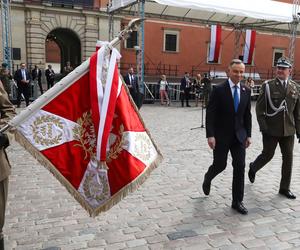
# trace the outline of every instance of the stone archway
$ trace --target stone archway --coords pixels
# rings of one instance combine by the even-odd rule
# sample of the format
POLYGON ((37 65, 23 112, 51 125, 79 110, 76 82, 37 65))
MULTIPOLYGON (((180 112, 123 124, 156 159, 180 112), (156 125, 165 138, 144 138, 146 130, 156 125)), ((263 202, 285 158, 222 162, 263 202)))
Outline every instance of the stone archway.
POLYGON ((74 68, 81 64, 81 43, 79 38, 75 32, 70 29, 66 28, 56 28, 49 33, 46 38, 46 58, 49 57, 48 53, 59 53, 59 55, 51 55, 52 57, 60 60, 60 67, 61 73, 68 60, 73 68, 74 68), (55 49, 54 42, 58 49, 55 49))

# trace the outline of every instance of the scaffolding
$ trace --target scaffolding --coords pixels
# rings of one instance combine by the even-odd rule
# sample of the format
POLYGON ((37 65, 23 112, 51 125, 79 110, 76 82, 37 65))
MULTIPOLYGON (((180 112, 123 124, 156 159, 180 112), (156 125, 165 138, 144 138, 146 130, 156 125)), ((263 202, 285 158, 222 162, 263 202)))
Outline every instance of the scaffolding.
POLYGON ((299 23, 299 15, 300 17, 299 8, 299 0, 294 0, 293 3, 293 22, 291 22, 290 27, 290 35, 289 52, 289 58, 293 65, 294 61, 295 49, 297 34, 297 27, 299 23))
POLYGON ((12 48, 11 44, 12 44, 11 34, 11 30, 10 11, 10 0, 1 0, 1 20, 2 38, 2 42, 3 58, 3 62, 8 64, 8 68, 11 69, 12 63, 12 51, 11 53, 12 48))

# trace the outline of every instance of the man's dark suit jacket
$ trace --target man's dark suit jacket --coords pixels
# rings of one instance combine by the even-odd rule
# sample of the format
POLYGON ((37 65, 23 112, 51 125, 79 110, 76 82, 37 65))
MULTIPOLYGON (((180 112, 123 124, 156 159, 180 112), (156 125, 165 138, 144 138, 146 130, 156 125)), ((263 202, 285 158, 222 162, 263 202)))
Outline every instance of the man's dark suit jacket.
MULTIPOLYGON (((24 85, 24 83, 20 81, 23 79, 21 69, 19 69, 15 72, 14 79, 17 83, 17 85, 24 85)), ((27 69, 25 69, 26 79, 27 80, 29 80, 30 82, 31 78, 31 77, 27 69)))
POLYGON ((181 80, 180 90, 184 90, 184 91, 191 88, 191 86, 192 82, 190 80, 189 86, 187 89, 187 84, 186 79, 184 76, 181 80))
POLYGON ((240 143, 244 144, 247 137, 251 137, 252 116, 251 115, 251 91, 246 87, 242 84, 240 84, 240 100, 237 113, 235 112, 233 98, 232 94, 228 80, 227 81, 215 87, 212 93, 206 112, 206 137, 215 137, 217 143, 219 142, 223 143, 230 142, 235 135, 240 143))
POLYGON ((132 88, 129 88, 131 94, 132 93, 137 93, 138 91, 137 77, 134 75, 133 74, 134 82, 131 84, 130 83, 129 74, 126 74, 124 78, 124 80, 127 85, 132 85, 132 88))
POLYGON ((42 81, 41 80, 42 73, 40 69, 38 69, 38 70, 38 74, 36 69, 35 69, 33 69, 32 72, 32 78, 34 81, 37 77, 38 82, 42 81))

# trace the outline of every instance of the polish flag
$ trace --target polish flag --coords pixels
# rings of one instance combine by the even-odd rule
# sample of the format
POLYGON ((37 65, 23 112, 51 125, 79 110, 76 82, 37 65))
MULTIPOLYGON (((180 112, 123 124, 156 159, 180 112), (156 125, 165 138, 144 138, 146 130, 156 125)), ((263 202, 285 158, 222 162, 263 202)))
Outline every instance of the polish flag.
POLYGON ((251 30, 247 29, 246 32, 245 46, 244 47, 243 62, 246 64, 252 64, 254 48, 255 46, 256 35, 256 31, 255 30, 251 30))
MULTIPOLYGON (((89 61, 84 63, 40 97, 43 101, 49 96, 54 96, 34 112, 31 112, 22 123, 17 122, 18 118, 11 120, 11 126, 18 123, 16 138, 26 149, 58 179, 91 216, 95 216, 101 212, 107 210, 143 183, 152 170, 156 167, 162 158, 158 149, 147 130, 138 111, 129 96, 127 88, 120 76, 118 70, 117 63, 121 56, 117 50, 109 48, 106 44, 93 54, 89 61)), ((34 102, 25 112, 33 110, 34 102)))
POLYGON ((219 60, 220 52, 221 40, 221 36, 222 26, 220 25, 211 25, 211 35, 209 51, 209 56, 208 61, 217 63, 219 60))

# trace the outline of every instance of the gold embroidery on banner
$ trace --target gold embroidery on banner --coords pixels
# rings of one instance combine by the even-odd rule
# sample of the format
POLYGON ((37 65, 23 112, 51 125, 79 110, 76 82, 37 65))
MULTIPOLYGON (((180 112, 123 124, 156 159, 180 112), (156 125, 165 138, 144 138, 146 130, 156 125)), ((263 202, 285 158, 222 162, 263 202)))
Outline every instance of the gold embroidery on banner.
POLYGON ((109 186, 108 181, 106 175, 102 175, 92 172, 88 172, 85 177, 84 183, 83 184, 83 188, 84 194, 86 198, 96 200, 98 204, 106 200, 109 196, 109 186))
POLYGON ((79 125, 78 127, 74 127, 73 129, 74 139, 80 142, 80 144, 76 144, 75 146, 83 147, 82 148, 85 153, 85 160, 89 155, 91 159, 96 157, 95 151, 96 147, 96 138, 95 131, 92 120, 91 112, 89 111, 84 113, 83 113, 82 117, 81 117, 76 121, 79 125))
POLYGON ((62 132, 60 132, 56 135, 54 137, 54 132, 58 131, 54 128, 57 127, 60 129, 63 129, 63 124, 60 120, 60 119, 50 115, 43 115, 38 117, 37 117, 31 126, 33 135, 33 139, 35 143, 43 146, 48 146, 55 145, 60 143, 62 139, 62 132))
MULTIPOLYGON (((123 147, 124 140, 123 136, 124 130, 124 126, 121 124, 119 128, 118 135, 116 135, 116 138, 114 142, 110 147, 110 149, 107 154, 107 162, 111 162, 113 160, 117 159, 120 153, 121 153, 123 149, 122 145, 123 147)), ((111 134, 112 136, 112 133, 111 134)))
POLYGON ((150 159, 151 155, 151 141, 150 141, 148 136, 144 133, 137 133, 135 137, 134 148, 135 155, 140 159, 144 161, 148 161, 150 159))

